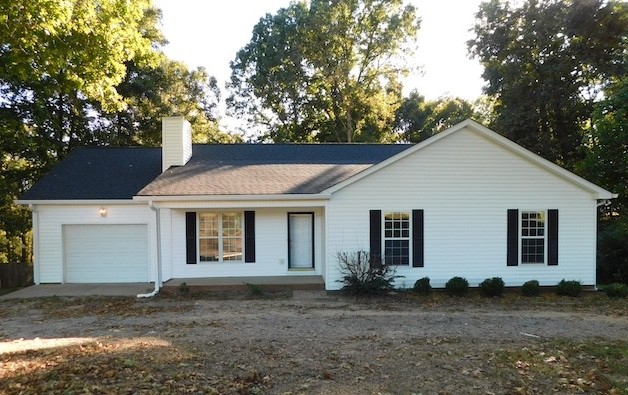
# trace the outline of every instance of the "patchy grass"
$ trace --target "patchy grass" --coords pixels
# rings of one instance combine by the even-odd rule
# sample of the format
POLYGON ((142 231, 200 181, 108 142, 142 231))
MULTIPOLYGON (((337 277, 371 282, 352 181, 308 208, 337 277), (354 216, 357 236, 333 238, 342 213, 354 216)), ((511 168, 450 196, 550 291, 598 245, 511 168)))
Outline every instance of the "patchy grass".
POLYGON ((179 303, 170 305, 165 305, 162 303, 158 305, 149 300, 143 300, 130 297, 84 297, 80 298, 60 297, 51 297, 32 300, 29 306, 41 310, 46 318, 60 319, 65 318, 73 318, 87 316, 97 316, 101 317, 106 316, 132 317, 153 315, 164 312, 173 311, 187 312, 191 309, 192 305, 179 303))
POLYGON ((42 350, 0 354, 0 392, 7 395, 56 393, 61 394, 107 394, 112 393, 143 394, 164 393, 168 394, 189 393, 220 394, 239 394, 262 393, 270 380, 256 371, 243 371, 242 375, 227 377, 212 374, 202 361, 186 350, 174 346, 168 342, 154 338, 135 338, 133 339, 105 339, 77 346, 61 347, 42 350))
POLYGON ((513 291, 507 292, 501 297, 489 298, 482 296, 477 289, 473 289, 466 297, 451 297, 442 290, 436 290, 429 295, 423 295, 408 291, 396 292, 387 295, 353 298, 359 303, 365 304, 382 305, 382 310, 391 305, 391 310, 402 309, 406 306, 412 306, 419 305, 429 310, 437 310, 463 311, 470 308, 475 309, 520 310, 529 310, 565 312, 587 312, 598 313, 603 312, 607 315, 620 316, 628 316, 628 298, 619 298, 615 299, 609 298, 602 292, 584 292, 578 297, 559 296, 553 293, 543 293, 537 297, 527 297, 513 291))
POLYGON ((628 394, 628 342, 612 342, 591 340, 578 342, 554 341, 531 345, 518 350, 502 350, 495 352, 492 356, 496 365, 491 373, 497 378, 506 378, 511 382, 512 392, 522 394, 539 393, 540 386, 553 392, 628 394))

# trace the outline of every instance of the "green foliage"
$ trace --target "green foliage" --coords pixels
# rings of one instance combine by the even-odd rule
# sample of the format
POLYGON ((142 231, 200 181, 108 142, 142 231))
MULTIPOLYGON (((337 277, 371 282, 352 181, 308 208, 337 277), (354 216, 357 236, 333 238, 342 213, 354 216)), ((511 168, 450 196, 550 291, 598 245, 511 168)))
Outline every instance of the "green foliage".
POLYGON ((354 295, 368 295, 385 293, 394 289, 394 279, 403 277, 395 274, 395 269, 378 261, 373 260, 368 252, 364 251, 358 251, 356 252, 338 252, 337 258, 342 279, 337 281, 344 284, 341 291, 354 295))
POLYGON ((544 0, 515 3, 493 0, 481 4, 473 30, 475 37, 468 42, 470 53, 484 65, 483 77, 487 82, 485 92, 496 99, 496 118, 492 127, 516 142, 550 160, 571 168, 581 159, 580 144, 591 113, 593 103, 608 83, 619 76, 626 75, 628 64, 625 60, 625 46, 628 29, 628 4, 620 1, 544 0))
POLYGON ((402 59, 411 52, 410 44, 416 36, 418 21, 414 7, 404 6, 402 0, 343 0, 330 2, 319 0, 307 2, 294 2, 273 15, 267 14, 254 28, 251 41, 239 51, 231 65, 232 72, 227 103, 232 113, 248 121, 251 127, 265 133, 263 138, 279 142, 340 141, 391 141, 394 112, 401 98, 401 86, 397 80, 409 70, 402 59))
POLYGON ((188 296, 190 293, 190 289, 186 282, 182 282, 179 286, 177 290, 178 294, 181 296, 188 296))
POLYGON ((540 294, 540 285, 538 281, 536 280, 529 280, 522 285, 521 290, 522 294, 525 296, 532 297, 539 296, 540 294))
POLYGON ((556 287, 556 294, 562 296, 567 296, 576 297, 580 295, 582 288, 580 281, 573 280, 567 281, 563 279, 558 284, 556 287))
POLYGON ((132 62, 127 63, 128 72, 124 81, 117 88, 124 99, 126 105, 124 109, 118 112, 101 114, 102 124, 95 132, 101 141, 114 145, 142 145, 157 146, 161 145, 161 118, 166 115, 182 115, 192 124, 192 138, 195 143, 232 143, 240 141, 239 137, 222 132, 218 128, 216 111, 220 96, 220 92, 215 78, 209 76, 203 68, 189 70, 185 64, 167 59, 164 55, 159 55, 160 61, 156 67, 148 67, 132 62))
POLYGON ((606 208, 608 214, 614 212, 628 217, 628 76, 613 83, 605 92, 606 98, 602 101, 596 104, 592 117, 592 126, 586 135, 584 143, 587 148, 585 158, 579 165, 578 171, 589 180, 619 195, 618 198, 612 200, 611 205, 606 208))
POLYGON ((425 295, 429 295, 431 293, 432 289, 429 277, 423 277, 415 282, 413 289, 416 293, 425 295))
POLYGON ((619 283, 612 283, 607 286, 604 290, 609 298, 623 298, 628 297, 628 285, 619 283))
POLYGON ((468 281, 464 278, 456 276, 452 278, 446 283, 445 287, 447 291, 450 296, 456 296, 460 297, 465 295, 468 293, 469 287, 468 281))
POLYGON ((427 101, 416 91, 412 91, 408 97, 404 98, 400 106, 395 113, 395 119, 394 130, 401 135, 403 140, 410 142, 419 142, 428 138, 435 134, 444 130, 468 118, 475 118, 474 108, 472 104, 460 98, 450 98, 446 97, 438 99, 434 101, 427 101))
POLYGON ((597 278, 599 283, 605 283, 618 282, 628 284, 628 212, 621 217, 610 217, 600 223, 598 235, 597 254, 597 278))
POLYGON ((483 295, 491 297, 500 296, 504 293, 504 281, 499 277, 494 277, 492 278, 488 278, 483 281, 479 284, 479 288, 483 295))
POLYGON ((77 145, 156 145, 160 143, 160 117, 167 115, 183 115, 191 119, 195 142, 231 142, 235 139, 219 131, 214 111, 218 101, 219 92, 214 79, 201 69, 189 71, 184 65, 167 59, 159 49, 166 41, 158 27, 160 11, 152 6, 149 0, 128 1, 116 0, 101 2, 70 0, 66 1, 17 0, 0 2, 0 84, 0 215, 0 260, 28 261, 30 214, 27 209, 14 205, 13 201, 77 145))

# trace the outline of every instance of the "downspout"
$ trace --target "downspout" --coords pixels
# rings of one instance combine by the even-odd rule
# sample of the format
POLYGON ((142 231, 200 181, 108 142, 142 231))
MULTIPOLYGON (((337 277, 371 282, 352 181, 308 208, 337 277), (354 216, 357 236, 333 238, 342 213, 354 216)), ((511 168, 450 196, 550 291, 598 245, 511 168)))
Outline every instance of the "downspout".
POLYGON ((160 214, 160 210, 154 206, 153 202, 149 200, 149 205, 150 209, 154 211, 156 216, 156 232, 157 254, 157 275, 155 281, 155 286, 154 290, 150 293, 142 294, 138 294, 136 298, 148 298, 156 296, 159 292, 161 286, 162 280, 162 268, 161 235, 160 214))
POLYGON ((40 284, 40 279, 39 256, 39 221, 38 210, 34 204, 29 204, 29 208, 32 213, 32 219, 33 239, 32 243, 33 255, 32 259, 33 261, 33 279, 35 284, 38 285, 40 284))

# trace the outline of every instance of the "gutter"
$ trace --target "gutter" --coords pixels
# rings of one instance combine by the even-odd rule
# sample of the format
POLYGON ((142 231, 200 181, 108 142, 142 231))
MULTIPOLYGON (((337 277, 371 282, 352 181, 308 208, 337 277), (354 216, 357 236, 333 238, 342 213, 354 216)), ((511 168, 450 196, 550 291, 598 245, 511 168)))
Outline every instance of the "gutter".
POLYGON ((150 298, 156 296, 159 292, 160 288, 162 284, 162 262, 161 239, 160 210, 154 206, 152 201, 149 201, 149 207, 155 212, 156 218, 156 232, 157 254, 157 275, 155 281, 155 287, 153 291, 149 293, 143 294, 138 294, 136 298, 150 298))
MULTIPOLYGON (((606 206, 610 204, 610 199, 602 199, 597 201, 597 207, 606 206)), ((615 198, 618 196, 616 195, 613 197, 615 198)))

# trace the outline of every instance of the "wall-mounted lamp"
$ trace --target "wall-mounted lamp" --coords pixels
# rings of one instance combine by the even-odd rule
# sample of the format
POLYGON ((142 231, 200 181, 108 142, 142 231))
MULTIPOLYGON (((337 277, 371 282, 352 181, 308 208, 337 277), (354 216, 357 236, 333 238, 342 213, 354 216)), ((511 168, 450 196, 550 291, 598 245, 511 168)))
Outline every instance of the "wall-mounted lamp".
POLYGON ((102 206, 99 210, 100 216, 102 217, 106 217, 107 215, 107 209, 103 207, 102 206))

